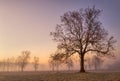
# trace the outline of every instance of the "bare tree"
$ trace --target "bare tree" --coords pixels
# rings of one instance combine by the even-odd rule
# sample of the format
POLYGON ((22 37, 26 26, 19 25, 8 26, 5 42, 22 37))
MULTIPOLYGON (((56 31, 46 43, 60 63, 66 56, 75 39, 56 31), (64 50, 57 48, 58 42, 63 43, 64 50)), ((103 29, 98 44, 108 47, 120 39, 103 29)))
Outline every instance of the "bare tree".
POLYGON ((18 71, 20 71, 21 64, 19 56, 18 56, 15 61, 16 69, 18 71))
POLYGON ((33 62, 33 66, 36 72, 38 70, 39 64, 39 57, 34 57, 33 62))
POLYGON ((10 63, 10 58, 7 58, 6 61, 6 67, 8 72, 10 70, 10 66, 11 62, 10 63))
POLYGON ((66 63, 66 67, 67 66, 69 71, 73 68, 74 64, 72 58, 68 58, 65 63, 66 63))
POLYGON ((50 61, 49 59, 50 66, 54 72, 55 68, 56 68, 57 72, 59 70, 59 66, 64 62, 60 59, 60 57, 58 53, 57 51, 55 54, 50 56, 50 61))
POLYGON ((53 59, 49 59, 48 61, 49 65, 53 72, 55 69, 55 61, 53 59))
POLYGON ((0 71, 2 71, 2 61, 0 59, 0 71))
POLYGON ((6 71, 6 59, 3 59, 2 62, 2 70, 3 72, 6 71))
POLYGON ((21 69, 21 71, 24 71, 24 69, 28 63, 30 58, 30 51, 25 50, 27 51, 22 51, 22 53, 18 58, 18 64, 21 69))
POLYGON ((17 68, 15 60, 17 59, 15 57, 11 57, 10 60, 10 65, 11 71, 16 71, 17 68))
POLYGON ((89 56, 86 60, 88 68, 90 69, 88 70, 91 70, 93 63, 91 58, 89 56))
POLYGON ((100 69, 102 64, 103 64, 103 60, 99 57, 95 55, 94 57, 93 55, 93 61, 94 69, 96 70, 100 69))
POLYGON ((113 45, 115 41, 113 37, 108 37, 108 33, 104 28, 99 20, 99 17, 101 10, 95 8, 95 6, 91 8, 89 7, 85 9, 81 9, 76 11, 70 11, 66 13, 62 16, 61 17, 61 24, 57 25, 55 31, 50 33, 53 37, 53 40, 57 42, 58 42, 58 47, 57 45, 58 50, 62 50, 59 52, 64 56, 63 58, 69 57, 74 54, 78 54, 81 61, 80 66, 80 72, 85 72, 84 67, 84 58, 85 54, 86 54, 92 51, 99 55, 111 55, 114 53, 111 53, 114 49, 113 45))

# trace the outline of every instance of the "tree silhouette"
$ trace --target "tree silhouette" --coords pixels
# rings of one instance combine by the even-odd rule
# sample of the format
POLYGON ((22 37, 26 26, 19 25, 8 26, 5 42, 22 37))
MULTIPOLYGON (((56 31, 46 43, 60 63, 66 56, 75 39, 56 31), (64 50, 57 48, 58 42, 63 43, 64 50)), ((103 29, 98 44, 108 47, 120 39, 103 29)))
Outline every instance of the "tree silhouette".
POLYGON ((67 58, 65 63, 69 71, 73 68, 74 64, 72 58, 68 58, 68 60, 67 58))
POLYGON ((49 65, 53 72, 55 69, 55 61, 53 59, 49 59, 48 61, 49 65))
POLYGON ((84 67, 84 58, 85 54, 86 54, 92 51, 99 55, 110 55, 114 54, 112 52, 114 49, 113 45, 115 41, 113 37, 114 36, 108 37, 108 33, 104 28, 102 25, 102 24, 99 19, 99 16, 101 12, 101 10, 95 8, 95 6, 91 7, 93 8, 89 7, 85 9, 81 9, 76 11, 70 11, 66 13, 62 16, 61 17, 61 24, 57 25, 54 32, 51 32, 52 37, 53 35, 53 40, 57 42, 59 42, 58 43, 57 47, 60 51, 59 55, 61 56, 62 54, 62 58, 70 57, 71 55, 75 54, 79 54, 80 62, 80 72, 85 72, 84 67))
POLYGON ((9 71, 11 62, 10 63, 10 58, 7 58, 6 61, 6 65, 7 71, 9 71))
POLYGON ((25 50, 27 51, 22 51, 22 53, 19 57, 18 55, 18 64, 21 69, 21 71, 24 71, 24 69, 28 63, 30 58, 30 51, 29 51, 25 50))
POLYGON ((34 57, 33 60, 33 66, 36 72, 38 70, 39 64, 39 57, 34 57))
POLYGON ((100 69, 102 64, 104 61, 99 57, 95 55, 94 57, 93 55, 93 61, 94 69, 96 70, 100 69))
POLYGON ((93 61, 92 58, 88 57, 84 59, 86 60, 85 63, 86 67, 90 70, 91 70, 93 65, 93 61))
POLYGON ((64 62, 60 59, 59 53, 58 55, 58 52, 55 52, 54 56, 52 53, 50 56, 49 64, 53 71, 55 70, 56 67, 57 72, 59 70, 59 66, 64 62))

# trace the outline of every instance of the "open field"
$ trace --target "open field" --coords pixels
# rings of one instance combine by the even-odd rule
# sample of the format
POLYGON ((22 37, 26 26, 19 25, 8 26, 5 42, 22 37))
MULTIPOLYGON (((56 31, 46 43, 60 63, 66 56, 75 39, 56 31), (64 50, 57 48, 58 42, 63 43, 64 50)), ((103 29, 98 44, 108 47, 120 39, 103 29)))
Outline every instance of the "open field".
POLYGON ((85 73, 68 73, 58 72, 60 73, 56 72, 58 73, 48 72, 10 72, 2 73, 1 71, 0 76, 0 81, 120 81, 120 72, 111 72, 113 73, 109 72, 103 73, 104 72, 96 73, 89 72, 85 73))

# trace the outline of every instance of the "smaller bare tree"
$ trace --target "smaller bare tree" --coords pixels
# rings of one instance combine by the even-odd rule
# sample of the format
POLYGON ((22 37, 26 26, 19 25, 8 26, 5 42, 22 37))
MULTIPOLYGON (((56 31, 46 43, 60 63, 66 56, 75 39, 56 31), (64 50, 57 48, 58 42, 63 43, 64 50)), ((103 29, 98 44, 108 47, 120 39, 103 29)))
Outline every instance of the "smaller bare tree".
POLYGON ((10 65, 11 61, 10 63, 10 58, 7 58, 6 61, 6 68, 8 72, 10 69, 10 65))
POLYGON ((93 56, 93 62, 95 71, 96 70, 100 69, 103 62, 103 61, 100 57, 96 56, 93 56))
POLYGON ((86 61, 87 63, 88 69, 91 70, 92 68, 93 62, 92 64, 92 60, 89 56, 86 61))
POLYGON ((19 56, 15 59, 16 71, 20 71, 20 67, 21 63, 20 65, 20 60, 19 56))
POLYGON ((54 71, 56 67, 57 72, 59 69, 59 67, 63 62, 61 59, 60 54, 59 56, 58 52, 54 52, 56 53, 52 55, 50 55, 50 62, 48 63, 52 63, 49 65, 53 67, 52 68, 54 71))
POLYGON ((22 53, 18 58, 18 64, 21 69, 21 71, 25 71, 24 70, 29 61, 30 57, 30 51, 25 50, 27 51, 22 51, 22 53))
POLYGON ((39 66, 39 57, 34 57, 33 60, 33 66, 36 72, 38 70, 39 66))
POLYGON ((67 60, 66 58, 66 65, 69 71, 73 68, 74 64, 72 58, 68 58, 67 60))
POLYGON ((49 65, 53 72, 55 69, 55 61, 53 59, 49 59, 48 61, 49 65))
POLYGON ((2 70, 3 72, 6 71, 6 59, 3 59, 2 62, 2 70))
POLYGON ((16 58, 12 57, 10 59, 10 67, 11 71, 16 71, 17 68, 16 67, 15 59, 16 58))

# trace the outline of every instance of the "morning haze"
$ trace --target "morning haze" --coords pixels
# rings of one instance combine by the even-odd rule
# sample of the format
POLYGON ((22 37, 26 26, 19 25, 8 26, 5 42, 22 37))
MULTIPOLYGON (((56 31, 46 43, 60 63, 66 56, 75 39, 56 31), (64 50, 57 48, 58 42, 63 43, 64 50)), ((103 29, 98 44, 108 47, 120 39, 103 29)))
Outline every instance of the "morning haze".
MULTIPOLYGON (((102 24, 102 25, 99 26, 102 27, 109 33, 108 37, 113 36, 115 41, 114 48, 115 49, 113 53, 114 53, 115 57, 108 56, 106 57, 97 57, 95 53, 91 52, 86 55, 84 61, 86 62, 83 64, 86 71, 102 70, 106 70, 106 69, 111 71, 115 70, 120 71, 119 66, 120 68, 120 60, 119 62, 120 56, 120 50, 119 52, 120 46, 120 30, 120 20, 119 16, 120 12, 120 1, 118 0, 66 0, 50 0, 52 1, 46 0, 29 0, 31 1, 23 0, 1 0, 0 3, 0 63, 4 62, 8 62, 13 59, 15 63, 17 61, 14 59, 17 59, 18 66, 13 68, 16 71, 44 71, 53 70, 51 71, 68 70, 79 70, 79 61, 81 60, 77 54, 67 60, 65 64, 62 64, 63 60, 60 59, 55 65, 53 61, 54 55, 55 55, 57 48, 61 42, 58 43, 52 40, 52 39, 56 38, 56 36, 52 34, 53 36, 50 35, 51 32, 54 33, 56 25, 61 25, 62 16, 63 17, 64 17, 62 22, 65 22, 64 18, 68 16, 63 15, 66 14, 64 13, 71 11, 71 13, 77 10, 82 9, 86 9, 92 8, 94 12, 94 7, 95 9, 100 9, 100 15, 98 15, 99 19, 102 24), (95 60, 95 59, 99 60, 99 64, 98 66, 95 60), (93 60, 91 65, 90 66, 91 61, 91 59, 94 59, 94 63, 93 60), (25 59, 23 65, 21 61, 22 60, 25 59), (92 64, 93 65, 96 64, 95 66, 91 66, 92 64), (67 66, 64 65, 66 64, 67 66)), ((4 68, 0 69, 1 72, 3 70, 8 71, 13 71, 12 65, 10 68, 4 68)), ((65 15, 70 15, 70 13, 69 13, 65 15)), ((98 11, 97 13, 99 13, 99 10, 98 11)))

